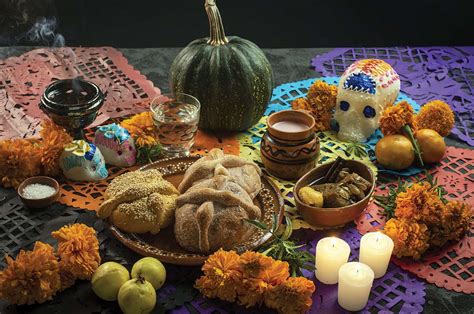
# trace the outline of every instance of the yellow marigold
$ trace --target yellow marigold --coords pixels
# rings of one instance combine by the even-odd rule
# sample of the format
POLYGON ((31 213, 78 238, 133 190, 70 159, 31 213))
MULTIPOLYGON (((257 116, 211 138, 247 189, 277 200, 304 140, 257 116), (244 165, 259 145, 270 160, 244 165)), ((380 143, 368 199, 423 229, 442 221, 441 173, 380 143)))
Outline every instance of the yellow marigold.
POLYGON ((21 305, 25 304, 42 303, 52 298, 60 288, 60 278, 58 270, 58 262, 54 254, 54 249, 50 245, 40 242, 36 242, 33 251, 27 251, 21 250, 15 260, 8 256, 6 256, 7 267, 0 274, 0 299, 5 299, 11 304, 16 304, 21 305))
POLYGON ((127 129, 135 140, 135 143, 139 146, 153 146, 159 143, 157 141, 158 136, 153 122, 152 113, 148 111, 137 114, 132 117, 121 122, 121 126, 127 129))
POLYGON ((40 132, 41 140, 41 161, 43 169, 43 174, 50 176, 55 176, 60 173, 59 158, 65 146, 73 140, 71 136, 67 133, 65 129, 55 124, 50 120, 44 120, 42 123, 42 129, 40 132))
POLYGON ((441 100, 434 100, 422 106, 420 112, 415 116, 415 120, 417 125, 420 129, 432 129, 439 133, 441 136, 445 136, 449 135, 451 131, 454 126, 455 120, 454 114, 449 105, 441 100))
POLYGON ((298 98, 294 100, 291 105, 292 105, 292 109, 297 110, 304 110, 311 111, 311 108, 309 103, 306 98, 298 98))
POLYGON ((280 313, 288 314, 289 313, 303 313, 310 309, 312 302, 312 295, 316 289, 313 282, 303 277, 290 277, 284 282, 276 286, 269 289, 265 295, 265 305, 270 308, 277 310, 280 313))
POLYGON ((197 279, 195 286, 205 297, 212 298, 216 297, 231 302, 235 301, 237 293, 237 284, 241 281, 242 275, 239 269, 239 255, 234 251, 225 251, 221 249, 208 257, 202 268, 204 275, 197 279))
POLYGON ((41 171, 41 152, 39 146, 35 140, 15 139, 13 140, 6 140, 0 141, 0 183, 5 187, 12 187, 17 188, 23 180, 29 177, 39 175, 41 171))
POLYGON ((430 225, 440 223, 440 216, 444 205, 439 198, 437 193, 427 181, 415 183, 407 188, 406 192, 402 192, 397 195, 396 200, 395 216, 398 218, 405 218, 414 220, 416 222, 421 222, 430 225))
POLYGON ((247 251, 240 255, 239 260, 239 267, 243 275, 248 278, 257 278, 261 279, 261 277, 266 269, 269 269, 274 261, 272 258, 256 252, 251 251, 247 251))
POLYGON ((429 248, 430 233, 426 225, 417 223, 406 218, 397 219, 393 218, 386 222, 383 232, 394 241, 394 248, 393 253, 398 257, 409 256, 414 258, 412 259, 419 259, 424 252, 429 248))
POLYGON ((317 80, 311 85, 307 95, 307 99, 311 106, 316 106, 322 109, 329 110, 333 109, 336 105, 337 91, 337 87, 334 85, 330 85, 323 81, 317 80))
POLYGON ((57 231, 52 232, 52 237, 58 240, 58 255, 60 259, 60 266, 62 270, 69 272, 77 278, 90 280, 93 274, 99 265, 101 260, 99 252, 99 243, 94 229, 83 224, 75 224, 63 227, 57 231))
POLYGON ((414 133, 417 129, 414 121, 413 109, 409 103, 404 100, 396 105, 391 105, 386 108, 382 114, 380 121, 380 128, 383 134, 385 135, 402 134, 401 128, 407 125, 411 128, 414 133))

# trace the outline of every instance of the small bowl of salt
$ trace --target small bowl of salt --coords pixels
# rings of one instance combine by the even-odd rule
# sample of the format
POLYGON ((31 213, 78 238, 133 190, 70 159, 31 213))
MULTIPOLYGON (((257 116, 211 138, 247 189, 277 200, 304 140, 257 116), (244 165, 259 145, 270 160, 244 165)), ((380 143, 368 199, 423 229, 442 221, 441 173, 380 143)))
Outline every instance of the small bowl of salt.
POLYGON ((18 188, 18 193, 24 205, 29 208, 44 208, 52 204, 58 200, 59 196, 59 186, 58 182, 54 179, 50 177, 44 176, 34 176, 36 177, 31 177, 23 181, 18 188))

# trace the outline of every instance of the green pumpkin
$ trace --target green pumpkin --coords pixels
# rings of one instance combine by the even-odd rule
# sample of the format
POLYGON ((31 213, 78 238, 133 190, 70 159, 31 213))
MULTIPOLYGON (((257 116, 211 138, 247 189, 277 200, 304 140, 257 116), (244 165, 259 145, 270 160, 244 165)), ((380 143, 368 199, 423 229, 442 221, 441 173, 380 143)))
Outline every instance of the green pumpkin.
POLYGON ((206 0, 205 8, 209 18, 210 26, 210 37, 196 40, 192 42, 180 52, 173 62, 170 72, 170 81, 173 92, 179 92, 189 94, 196 97, 201 102, 201 110, 199 126, 204 129, 234 131, 244 130, 255 124, 261 118, 270 99, 273 87, 273 76, 271 66, 264 54, 255 44, 247 40, 234 36, 226 37, 224 31, 220 15, 214 0, 206 0))

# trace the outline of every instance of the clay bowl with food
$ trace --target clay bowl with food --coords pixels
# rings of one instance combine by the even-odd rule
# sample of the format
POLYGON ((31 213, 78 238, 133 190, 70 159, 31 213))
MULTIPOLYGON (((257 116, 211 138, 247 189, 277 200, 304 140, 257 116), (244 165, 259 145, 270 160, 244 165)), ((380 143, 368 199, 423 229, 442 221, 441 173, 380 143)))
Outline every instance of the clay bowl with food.
POLYGON ((307 186, 317 179, 324 177, 331 167, 334 162, 326 163, 315 168, 299 179, 295 185, 293 192, 297 209, 300 214, 306 222, 313 226, 327 228, 337 227, 342 226, 358 217, 364 210, 367 206, 375 188, 375 176, 368 166, 361 162, 353 160, 344 160, 344 168, 348 168, 352 172, 357 174, 369 182, 371 186, 365 194, 364 198, 357 202, 344 207, 316 207, 304 203, 298 195, 300 189, 307 186))
POLYGON ((31 177, 23 181, 19 186, 17 191, 20 198, 23 203, 27 208, 36 209, 43 208, 47 207, 56 202, 59 198, 59 183, 54 179, 50 177, 44 176, 34 176, 36 177, 31 177), (50 187, 44 191, 44 186, 50 187))

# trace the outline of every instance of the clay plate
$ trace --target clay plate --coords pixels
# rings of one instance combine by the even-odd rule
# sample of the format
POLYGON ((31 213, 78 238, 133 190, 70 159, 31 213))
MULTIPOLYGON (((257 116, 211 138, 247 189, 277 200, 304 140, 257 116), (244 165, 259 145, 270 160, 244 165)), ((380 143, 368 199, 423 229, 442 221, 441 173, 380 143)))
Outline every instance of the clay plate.
MULTIPOLYGON (((125 233, 110 223, 109 227, 115 237, 127 247, 141 255, 155 257, 164 262, 179 265, 202 265, 208 256, 190 252, 180 247, 175 238, 174 234, 173 225, 160 231, 157 235, 153 235, 149 233, 143 234, 125 233)), ((283 199, 279 191, 267 176, 262 175, 262 189, 253 202, 262 209, 263 220, 267 225, 271 226, 273 212, 277 213, 280 224, 282 220, 284 212, 283 199)), ((140 168, 140 170, 157 169, 163 174, 163 177, 177 187, 182 180, 185 172, 189 166, 200 158, 199 157, 182 157, 165 159, 150 164, 140 168)), ((233 249, 239 252, 256 249, 270 238, 271 234, 258 229, 247 242, 242 243, 233 249)))

